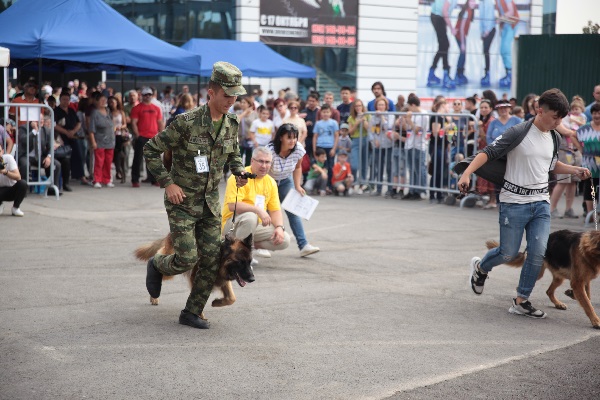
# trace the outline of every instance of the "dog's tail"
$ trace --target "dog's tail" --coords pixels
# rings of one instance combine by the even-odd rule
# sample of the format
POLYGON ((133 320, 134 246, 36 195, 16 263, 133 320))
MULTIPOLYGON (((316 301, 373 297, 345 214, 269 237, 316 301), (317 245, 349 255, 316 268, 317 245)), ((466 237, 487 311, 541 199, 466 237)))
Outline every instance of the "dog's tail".
MULTIPOLYGON (((526 257, 526 253, 522 252, 519 252, 517 256, 512 260, 508 262, 505 263, 506 265, 517 268, 521 268, 523 265, 526 257)), ((497 248, 500 244, 496 241, 492 240, 488 240, 487 242, 486 240, 486 247, 491 250, 492 249, 497 248)))
POLYGON ((136 258, 142 261, 147 261, 157 253, 161 248, 165 246, 167 241, 170 240, 170 235, 165 238, 159 239, 151 243, 148 243, 137 248, 134 252, 136 258))

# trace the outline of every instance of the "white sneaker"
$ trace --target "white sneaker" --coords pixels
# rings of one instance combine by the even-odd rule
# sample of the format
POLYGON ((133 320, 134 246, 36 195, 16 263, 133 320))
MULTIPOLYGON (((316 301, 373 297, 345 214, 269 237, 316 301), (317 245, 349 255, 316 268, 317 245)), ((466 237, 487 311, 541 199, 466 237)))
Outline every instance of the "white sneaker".
POLYGON ((251 266, 255 266, 256 265, 260 263, 254 258, 252 258, 251 265, 251 266))
POLYGON ((18 208, 12 207, 12 214, 13 216, 22 217, 24 216, 24 213, 18 208))
POLYGON ((0 215, 3 214, 4 210, 4 204, 0 204, 0 215))
POLYGON ((114 188, 115 187, 114 183, 110 182, 106 184, 106 187, 110 188, 114 188))
POLYGON ((266 249, 255 249, 255 255, 260 257, 267 258, 271 258, 272 256, 270 252, 266 249))
POLYGON ((98 182, 97 182, 92 186, 95 188, 100 188, 103 186, 98 182))
POLYGON ((321 250, 317 247, 313 246, 309 244, 306 244, 300 251, 300 255, 301 257, 305 257, 318 252, 321 250))

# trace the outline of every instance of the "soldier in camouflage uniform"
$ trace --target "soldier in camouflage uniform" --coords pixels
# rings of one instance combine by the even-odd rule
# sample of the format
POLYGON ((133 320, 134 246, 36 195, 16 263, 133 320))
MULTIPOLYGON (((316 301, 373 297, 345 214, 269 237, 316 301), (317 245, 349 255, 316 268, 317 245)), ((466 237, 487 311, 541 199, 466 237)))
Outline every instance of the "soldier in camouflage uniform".
MULTIPOLYGON (((211 292, 219 266, 221 235, 220 229, 221 217, 218 186, 223 174, 223 168, 226 161, 233 172, 243 173, 244 169, 240 155, 238 141, 238 116, 227 112, 238 96, 247 93, 241 83, 241 71, 233 65, 225 62, 218 62, 214 64, 208 91, 210 98, 207 104, 177 116, 168 128, 151 139, 144 147, 144 156, 149 170, 165 190, 165 202, 175 253, 171 255, 157 255, 148 261, 146 287, 153 298, 159 298, 163 275, 176 275, 192 269, 198 262, 198 269, 185 309, 180 313, 179 323, 206 330, 209 326, 208 321, 199 318, 211 292), (172 150, 173 160, 170 172, 162 165, 161 153, 172 150)), ((238 177, 238 186, 244 186, 248 179, 238 177)))

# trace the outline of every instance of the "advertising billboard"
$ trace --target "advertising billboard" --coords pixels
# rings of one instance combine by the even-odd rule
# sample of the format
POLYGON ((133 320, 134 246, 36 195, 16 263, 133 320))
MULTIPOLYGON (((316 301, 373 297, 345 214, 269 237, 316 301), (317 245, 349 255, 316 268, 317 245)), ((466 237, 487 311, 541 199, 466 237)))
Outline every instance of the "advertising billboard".
POLYGON ((454 97, 468 97, 487 89, 493 89, 499 98, 505 93, 512 96, 511 88, 516 67, 513 63, 513 44, 519 35, 529 33, 531 9, 531 0, 419 0, 417 93, 424 97, 433 97, 439 94, 454 97))
POLYGON ((260 0, 260 25, 259 32, 261 41, 268 44, 328 47, 357 47, 358 0, 331 0, 327 1, 313 0, 260 0))

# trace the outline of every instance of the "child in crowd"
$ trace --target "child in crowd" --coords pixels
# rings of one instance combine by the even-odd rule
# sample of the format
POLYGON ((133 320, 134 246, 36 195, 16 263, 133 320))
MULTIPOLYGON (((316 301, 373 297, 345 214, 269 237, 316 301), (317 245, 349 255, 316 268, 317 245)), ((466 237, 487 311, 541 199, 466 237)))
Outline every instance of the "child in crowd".
POLYGON ((523 120, 525 119, 525 113, 524 109, 520 106, 515 106, 512 111, 512 115, 517 117, 523 120))
POLYGON ((343 123, 340 125, 338 145, 337 147, 338 149, 338 156, 341 149, 345 150, 348 157, 351 153, 352 149, 352 140, 349 136, 349 126, 347 123, 343 123))
POLYGON ((339 138, 339 126, 336 120, 331 118, 332 112, 329 104, 325 103, 321 108, 320 112, 321 118, 315 125, 313 131, 313 154, 316 154, 316 148, 319 147, 326 151, 327 155, 326 166, 328 172, 328 176, 331 177, 333 165, 339 138))
POLYGON ((449 164, 450 177, 449 188, 452 189, 457 189, 457 184, 459 177, 459 175, 455 172, 454 171, 454 167, 459 163, 464 160, 464 155, 461 153, 457 153, 454 157, 454 161, 449 164))
POLYGON ((326 196, 326 189, 328 181, 328 173, 326 168, 327 156, 325 150, 321 148, 317 148, 315 151, 315 161, 312 165, 310 170, 308 173, 304 188, 309 193, 313 194, 313 190, 318 191, 321 196, 326 196))
POLYGON ((257 110, 259 114, 259 119, 254 120, 250 128, 250 133, 249 137, 254 136, 254 148, 265 146, 272 141, 273 135, 275 131, 273 121, 269 120, 270 113, 268 109, 264 106, 259 106, 257 110))
POLYGON ((337 155, 337 161, 333 168, 332 184, 334 193, 337 197, 342 192, 346 197, 350 192, 351 188, 354 181, 354 178, 351 172, 351 168, 348 162, 348 155, 346 149, 339 149, 337 155))
POLYGON ((568 115, 562 121, 563 125, 575 131, 576 131, 582 126, 586 124, 587 120, 585 114, 583 114, 585 106, 583 100, 578 96, 574 96, 574 97, 570 105, 570 111, 568 115))

